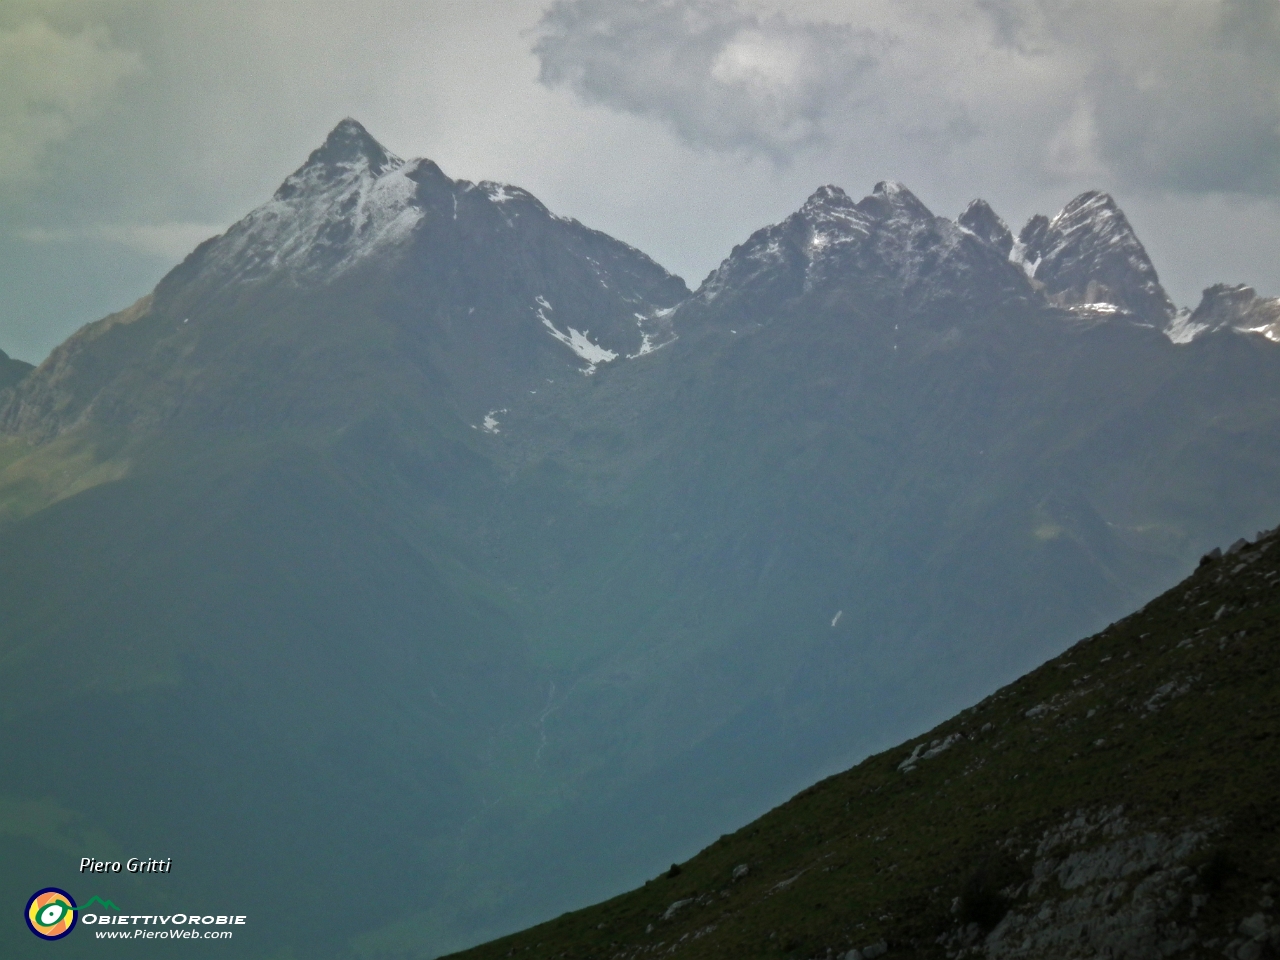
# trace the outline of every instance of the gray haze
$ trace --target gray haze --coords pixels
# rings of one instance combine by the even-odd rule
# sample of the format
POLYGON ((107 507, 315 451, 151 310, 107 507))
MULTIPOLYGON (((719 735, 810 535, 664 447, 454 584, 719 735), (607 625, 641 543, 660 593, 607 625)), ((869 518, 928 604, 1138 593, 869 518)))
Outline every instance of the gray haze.
POLYGON ((78 325, 129 304, 203 237, 218 232, 265 198, 344 115, 354 116, 400 155, 432 157, 453 177, 505 180, 529 188, 555 210, 607 231, 647 252, 694 284, 753 229, 787 215, 820 183, 834 182, 859 195, 881 178, 902 179, 937 212, 953 216, 974 196, 984 196, 1016 229, 1032 212, 1052 213, 1080 189, 1112 190, 1141 235, 1176 302, 1193 305, 1203 285, 1247 281, 1273 296, 1280 287, 1280 0, 1001 0, 732 3, 718 0, 505 0, 490 2, 226 2, 215 5, 139 0, 8 0, 0 10, 0 349, 36 362, 78 325))

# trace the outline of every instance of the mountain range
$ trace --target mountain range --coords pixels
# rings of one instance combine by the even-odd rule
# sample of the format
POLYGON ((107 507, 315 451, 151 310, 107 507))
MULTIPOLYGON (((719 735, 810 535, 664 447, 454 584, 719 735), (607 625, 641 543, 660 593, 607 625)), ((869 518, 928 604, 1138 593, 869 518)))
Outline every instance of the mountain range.
MULTIPOLYGON (((0 364, 0 498, 0 759, 23 776, 0 789, 4 897, 75 879, 76 850, 153 851, 175 860, 165 884, 109 877, 102 895, 156 909, 191 899, 269 905, 307 922, 254 930, 245 956, 425 957, 478 942, 634 884, 829 773, 938 722, 1176 582, 1209 546, 1274 523, 1280 444, 1280 304, 1244 287, 1212 286, 1194 311, 1175 310, 1130 225, 1111 197, 1090 192, 1014 234, 982 200, 953 221, 933 214, 903 185, 882 182, 861 200, 822 186, 792 215, 747 237, 695 291, 629 245, 551 212, 524 189, 451 179, 429 160, 400 160, 346 119, 264 205, 196 249, 139 303, 79 330, 33 371, 0 364)), ((35 949, 17 925, 0 931, 7 954, 35 949)))

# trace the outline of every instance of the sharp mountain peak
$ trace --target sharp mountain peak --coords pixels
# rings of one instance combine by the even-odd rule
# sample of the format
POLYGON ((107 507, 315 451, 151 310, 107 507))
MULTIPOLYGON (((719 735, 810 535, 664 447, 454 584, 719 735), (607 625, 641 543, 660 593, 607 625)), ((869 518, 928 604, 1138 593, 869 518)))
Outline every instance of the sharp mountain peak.
POLYGON ((367 162, 372 170, 381 171, 402 161, 388 150, 355 119, 347 116, 330 131, 323 144, 310 155, 308 165, 316 163, 335 164, 367 162))
POLYGON ((895 181, 881 181, 876 183, 871 193, 858 202, 857 209, 877 222, 902 219, 910 220, 931 220, 935 215, 921 202, 917 196, 902 183, 895 181))
POLYGON ((1205 289, 1200 303, 1194 311, 1180 310, 1166 331, 1174 343, 1187 343, 1203 333, 1230 330, 1241 333, 1260 334, 1273 342, 1280 342, 1280 298, 1266 298, 1259 296, 1254 288, 1244 284, 1234 285, 1219 283, 1205 289))
POLYGON ((798 212, 803 216, 812 212, 833 209, 855 209, 874 222, 905 213, 913 217, 933 218, 933 215, 911 190, 898 181, 880 181, 874 185, 872 192, 855 203, 844 189, 833 184, 821 185, 808 197, 798 212))
POLYGON ((1012 234, 1006 222, 996 214, 992 207, 983 199, 974 199, 966 208, 957 219, 957 224, 998 249, 1006 258, 1010 256, 1014 242, 1012 234))
POLYGON ((1051 222, 1056 223, 1066 220, 1075 220, 1098 217, 1106 217, 1123 214, 1112 195, 1102 190, 1088 190, 1078 195, 1066 204, 1051 222))
POLYGON ((1135 320, 1165 328, 1177 311, 1160 283, 1154 266, 1129 221, 1111 195, 1095 189, 1077 195, 1051 219, 1040 214, 1030 219, 1019 235, 1019 249, 1015 254, 1027 267, 1050 301, 1069 308, 1105 308, 1130 314, 1135 320))
POLYGON ((840 207, 852 206, 854 202, 842 188, 833 184, 826 184, 815 189, 802 206, 801 212, 835 206, 840 207))

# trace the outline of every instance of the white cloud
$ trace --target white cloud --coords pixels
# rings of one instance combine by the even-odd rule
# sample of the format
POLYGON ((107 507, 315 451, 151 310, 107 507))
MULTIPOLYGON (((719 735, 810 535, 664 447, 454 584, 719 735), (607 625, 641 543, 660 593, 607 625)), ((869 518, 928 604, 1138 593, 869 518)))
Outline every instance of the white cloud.
POLYGON ((558 0, 545 11, 534 46, 544 85, 568 87, 589 103, 661 120, 688 144, 724 151, 765 153, 777 160, 793 159, 800 147, 844 147, 855 137, 874 138, 881 150, 904 154, 927 142, 936 161, 975 138, 1013 175, 1049 184, 1092 179, 1125 188, 1280 195, 1280 3, 1275 0, 970 0, 945 6, 920 0, 852 5, 815 0, 792 7, 849 21, 835 24, 746 11, 731 0, 558 0))
POLYGON ((764 154, 779 162, 789 159, 794 150, 824 141, 828 119, 855 96, 860 78, 873 68, 884 39, 847 25, 796 21, 779 14, 762 18, 727 0, 556 0, 540 19, 534 51, 541 63, 540 81, 549 86, 568 86, 585 101, 660 120, 690 146, 764 154))
POLYGON ((1081 102, 1051 137, 1046 147, 1046 167, 1050 172, 1068 179, 1091 178, 1105 175, 1105 167, 1098 155, 1098 139, 1093 106, 1087 102, 1081 102))
POLYGON ((124 78, 144 71, 137 54, 115 47, 105 29, 85 27, 76 32, 60 32, 41 19, 32 18, 11 29, 0 28, 0 180, 22 180, 36 173, 47 148, 65 139, 103 104, 124 78))

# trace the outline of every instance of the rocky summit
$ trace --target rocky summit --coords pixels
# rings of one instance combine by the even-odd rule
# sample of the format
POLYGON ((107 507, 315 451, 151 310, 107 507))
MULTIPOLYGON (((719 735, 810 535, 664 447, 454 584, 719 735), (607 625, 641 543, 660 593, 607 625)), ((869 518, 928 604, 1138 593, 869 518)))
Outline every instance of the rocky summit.
POLYGON ((1215 284, 1204 291, 1201 302, 1194 311, 1180 311, 1169 330, 1171 338, 1178 343, 1188 342, 1203 333, 1227 330, 1261 335, 1272 341, 1280 341, 1280 298, 1265 298, 1258 296, 1254 289, 1246 285, 1215 284))
POLYGON ((1122 211, 1109 194, 1093 191, 1077 196, 1052 219, 1033 217, 1019 234, 1017 256, 1050 301, 1084 312, 1108 314, 1121 311, 1137 319, 1163 327, 1174 316, 1175 308, 1160 284, 1154 267, 1122 211))
MULTIPOLYGON (((162 891, 122 876, 97 892, 139 914, 204 902, 247 913, 259 902, 308 922, 257 926, 244 957, 423 958, 470 946, 630 888, 835 770, 904 742, 857 773, 861 840, 857 885, 804 894, 808 910, 856 909, 852 927, 761 924, 721 941, 746 954, 794 941, 792 954, 921 941, 954 952, 977 943, 949 906, 980 858, 991 858, 1002 898, 1045 836, 1070 824, 1109 843, 1164 830, 1157 846, 1218 844, 1209 808, 1165 827, 1145 818, 1143 793, 1110 801, 1055 773, 1036 781, 1036 814, 972 818, 1024 788, 1019 770, 1052 755, 1061 772, 1129 754, 1055 745, 1073 680, 1120 669, 1123 651, 1076 674, 1051 668, 1036 701, 989 701, 987 720, 932 727, 1176 584, 1210 547, 1277 523, 1280 357, 1271 302, 1244 288, 1211 288, 1198 311, 1172 314, 1141 244, 1113 199, 1091 192, 1013 235, 981 201, 952 221, 891 180, 861 196, 823 185, 790 215, 747 236, 694 292, 639 250, 552 211, 519 186, 455 179, 428 159, 401 159, 348 119, 259 208, 196 249, 139 302, 77 331, 36 368, 0 361, 0 764, 23 774, 0 794, 0 900, 74 878, 48 869, 68 852, 160 850, 175 863, 162 891), (961 756, 1004 771, 950 831, 937 874, 892 849, 894 811, 932 809, 941 831, 961 756)), ((690 944, 711 923, 708 896, 750 890, 780 911, 832 864, 808 862, 808 834, 771 840, 795 870, 743 851, 691 886, 650 887, 640 927, 590 944, 690 944)), ((1045 886, 1009 907, 1031 931, 1045 886)), ((1101 712, 1077 728, 1111 744, 1101 712)), ((1173 675, 1132 674, 1155 690, 1173 675)), ((0 955, 18 951, 0 926, 0 955)))
POLYGON ((1007 258, 1012 252, 1014 239, 1008 226, 984 200, 978 199, 971 202, 957 219, 957 224, 973 233, 997 249, 1007 258))
POLYGON ((87 326, 67 340, 4 402, 0 420, 8 433, 47 440, 83 423, 142 429, 235 429, 276 416, 333 427, 345 416, 359 416, 355 396, 342 413, 307 390, 335 392, 346 375, 319 367, 341 362, 324 354, 350 338, 354 358, 361 337, 394 337, 397 363, 408 376, 430 375, 471 423, 559 374, 594 372, 598 365, 653 349, 662 313, 689 295, 686 286, 636 249, 551 212, 524 190, 506 185, 451 180, 430 160, 404 161, 387 151, 353 120, 345 120, 271 198, 221 235, 202 243, 147 296, 126 310, 87 326), (260 390, 246 389, 249 375, 272 380, 277 403, 264 409, 260 390))

